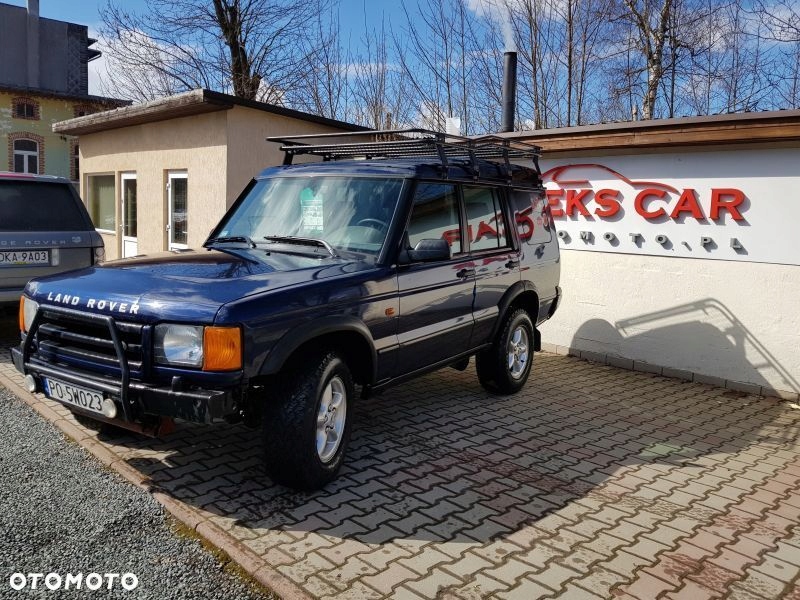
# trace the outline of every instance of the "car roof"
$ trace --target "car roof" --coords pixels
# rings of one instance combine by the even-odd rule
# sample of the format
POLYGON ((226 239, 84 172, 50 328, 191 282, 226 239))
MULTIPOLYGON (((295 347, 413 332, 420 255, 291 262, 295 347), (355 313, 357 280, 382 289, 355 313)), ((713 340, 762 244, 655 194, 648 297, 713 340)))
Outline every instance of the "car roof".
POLYGON ((24 173, 20 173, 4 171, 0 171, 0 180, 11 180, 34 181, 39 182, 62 183, 71 184, 72 182, 68 179, 64 177, 49 175, 43 175, 24 173))

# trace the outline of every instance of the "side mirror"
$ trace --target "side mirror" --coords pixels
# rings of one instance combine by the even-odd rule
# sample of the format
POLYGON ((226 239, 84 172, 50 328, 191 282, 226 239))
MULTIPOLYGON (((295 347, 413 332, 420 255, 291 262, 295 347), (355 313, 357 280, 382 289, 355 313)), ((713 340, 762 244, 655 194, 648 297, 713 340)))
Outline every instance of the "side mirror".
POLYGON ((413 262, 430 262, 442 260, 449 260, 451 256, 450 246, 446 239, 423 239, 418 242, 414 249, 408 250, 408 258, 413 262))

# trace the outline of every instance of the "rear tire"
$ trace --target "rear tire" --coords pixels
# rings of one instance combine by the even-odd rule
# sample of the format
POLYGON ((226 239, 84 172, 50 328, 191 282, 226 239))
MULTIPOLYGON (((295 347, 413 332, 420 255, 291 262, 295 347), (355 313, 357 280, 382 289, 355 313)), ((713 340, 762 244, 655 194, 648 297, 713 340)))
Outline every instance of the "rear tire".
POLYGON ((491 347, 478 353, 476 357, 476 369, 480 383, 488 392, 505 395, 516 393, 524 386, 530 374, 533 360, 534 326, 527 312, 522 309, 516 309, 507 316, 491 347))
POLYGON ((352 417, 352 402, 355 396, 354 383, 348 366, 336 352, 326 352, 309 361, 303 361, 282 377, 275 396, 266 400, 262 423, 265 464, 267 471, 274 481, 296 489, 309 490, 319 489, 334 479, 342 465, 350 436, 352 417))

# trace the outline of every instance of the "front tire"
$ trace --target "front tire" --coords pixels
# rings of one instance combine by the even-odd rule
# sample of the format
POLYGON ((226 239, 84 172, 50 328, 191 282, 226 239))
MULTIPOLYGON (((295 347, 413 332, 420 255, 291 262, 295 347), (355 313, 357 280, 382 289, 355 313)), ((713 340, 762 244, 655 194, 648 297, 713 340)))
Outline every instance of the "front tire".
POLYGON ((293 368, 278 387, 276 397, 267 400, 263 417, 263 437, 266 469, 274 481, 297 489, 310 490, 319 489, 335 478, 343 462, 350 435, 352 419, 352 401, 355 395, 354 383, 348 366, 336 352, 328 352, 293 368))
POLYGON ((506 395, 516 393, 524 386, 530 374, 533 360, 534 326, 527 312, 521 308, 508 315, 490 348, 482 351, 476 356, 476 369, 480 383, 486 390, 497 394, 506 395))

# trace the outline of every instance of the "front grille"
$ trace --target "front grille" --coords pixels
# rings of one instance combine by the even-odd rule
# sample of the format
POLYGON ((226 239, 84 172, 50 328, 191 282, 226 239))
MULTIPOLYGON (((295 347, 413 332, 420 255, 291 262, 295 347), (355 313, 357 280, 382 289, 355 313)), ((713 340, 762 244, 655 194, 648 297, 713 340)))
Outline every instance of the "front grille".
MULTIPOLYGON (((75 313, 66 314, 43 310, 40 316, 40 323, 35 339, 35 357, 48 362, 70 365, 86 370, 106 372, 110 369, 121 371, 120 364, 108 324, 84 318, 75 313)), ((117 321, 115 325, 132 375, 142 375, 144 355, 143 350, 144 325, 117 321)))

